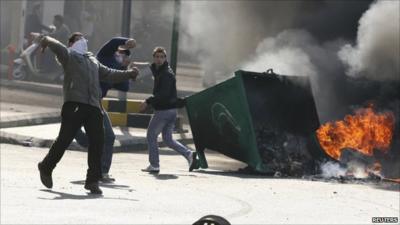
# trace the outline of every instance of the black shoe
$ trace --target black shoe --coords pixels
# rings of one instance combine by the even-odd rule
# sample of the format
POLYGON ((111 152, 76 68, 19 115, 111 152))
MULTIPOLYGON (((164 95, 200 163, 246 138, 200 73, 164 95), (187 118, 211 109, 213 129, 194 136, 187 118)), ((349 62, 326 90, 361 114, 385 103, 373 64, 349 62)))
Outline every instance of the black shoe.
POLYGON ((197 152, 193 152, 192 155, 192 159, 189 167, 189 171, 193 171, 193 168, 194 170, 197 166, 197 152))
POLYGON ((99 180, 103 183, 113 183, 115 182, 115 178, 112 178, 111 175, 110 175, 107 173, 103 174, 102 173, 102 178, 99 180))
POLYGON ((40 172, 40 177, 42 184, 48 188, 52 188, 53 184, 51 172, 50 173, 50 174, 44 172, 41 168, 41 163, 38 163, 38 168, 40 172))
POLYGON ((105 183, 114 183, 115 181, 115 179, 113 178, 106 178, 104 177, 100 179, 100 182, 105 183))
POLYGON ((84 189, 85 188, 86 190, 90 190, 91 194, 100 194, 100 195, 102 194, 102 190, 99 187, 99 186, 98 182, 93 182, 89 183, 85 183, 84 189))

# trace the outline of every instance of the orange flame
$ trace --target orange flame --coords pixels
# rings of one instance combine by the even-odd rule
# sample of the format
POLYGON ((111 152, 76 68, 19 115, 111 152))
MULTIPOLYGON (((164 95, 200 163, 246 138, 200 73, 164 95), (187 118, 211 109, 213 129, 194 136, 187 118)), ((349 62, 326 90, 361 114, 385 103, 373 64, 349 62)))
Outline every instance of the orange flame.
POLYGON ((391 112, 375 113, 372 105, 369 107, 357 110, 354 115, 346 115, 344 120, 331 123, 327 123, 321 126, 317 131, 317 136, 321 146, 328 155, 338 160, 341 155, 341 151, 345 148, 351 148, 364 154, 371 156, 373 155, 373 150, 376 149, 385 152, 389 149, 393 135, 394 123, 394 114, 391 112))

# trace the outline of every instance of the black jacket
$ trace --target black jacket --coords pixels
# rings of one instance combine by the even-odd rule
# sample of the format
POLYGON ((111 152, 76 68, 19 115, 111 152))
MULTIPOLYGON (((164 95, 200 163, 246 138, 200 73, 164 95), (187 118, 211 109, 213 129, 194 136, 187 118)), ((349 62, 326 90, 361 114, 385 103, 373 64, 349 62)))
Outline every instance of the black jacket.
POLYGON ((157 69, 154 63, 150 66, 154 79, 153 94, 154 95, 146 99, 146 103, 151 105, 155 110, 164 110, 176 108, 183 106, 183 100, 177 98, 177 92, 175 75, 167 62, 166 62, 157 69))

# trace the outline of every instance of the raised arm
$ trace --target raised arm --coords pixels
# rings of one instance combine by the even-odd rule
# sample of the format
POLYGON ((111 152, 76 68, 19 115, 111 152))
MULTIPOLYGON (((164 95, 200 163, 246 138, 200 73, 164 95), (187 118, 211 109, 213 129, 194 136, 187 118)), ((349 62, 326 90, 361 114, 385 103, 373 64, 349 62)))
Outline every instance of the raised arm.
POLYGON ((124 45, 129 39, 124 37, 116 37, 114 38, 113 38, 101 47, 101 48, 97 54, 97 58, 112 57, 120 45, 124 45))
POLYGON ((47 36, 39 36, 39 42, 43 49, 47 47, 55 54, 59 62, 63 65, 64 65, 68 62, 69 56, 69 52, 66 46, 64 45, 59 41, 51 37, 47 36))

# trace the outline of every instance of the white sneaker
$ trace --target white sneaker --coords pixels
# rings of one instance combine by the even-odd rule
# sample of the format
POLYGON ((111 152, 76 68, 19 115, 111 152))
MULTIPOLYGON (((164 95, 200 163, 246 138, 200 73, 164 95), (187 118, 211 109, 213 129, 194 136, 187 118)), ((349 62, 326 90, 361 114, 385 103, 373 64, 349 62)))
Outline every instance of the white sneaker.
POLYGON ((140 170, 144 172, 154 173, 158 173, 160 171, 159 167, 154 167, 151 165, 150 165, 144 169, 140 170))

